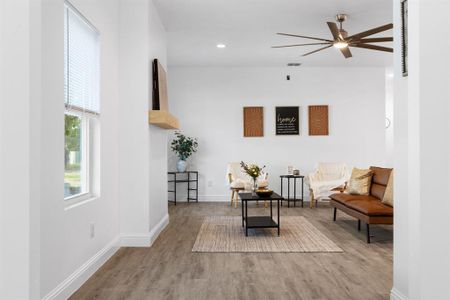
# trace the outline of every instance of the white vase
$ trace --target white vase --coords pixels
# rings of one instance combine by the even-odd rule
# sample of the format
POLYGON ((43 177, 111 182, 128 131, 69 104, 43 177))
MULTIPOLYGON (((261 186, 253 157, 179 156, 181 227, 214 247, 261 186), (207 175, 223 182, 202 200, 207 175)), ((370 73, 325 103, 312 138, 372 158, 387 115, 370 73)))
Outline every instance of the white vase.
POLYGON ((182 159, 178 160, 177 165, 177 171, 180 172, 185 172, 187 167, 187 162, 184 160, 180 160, 182 159))

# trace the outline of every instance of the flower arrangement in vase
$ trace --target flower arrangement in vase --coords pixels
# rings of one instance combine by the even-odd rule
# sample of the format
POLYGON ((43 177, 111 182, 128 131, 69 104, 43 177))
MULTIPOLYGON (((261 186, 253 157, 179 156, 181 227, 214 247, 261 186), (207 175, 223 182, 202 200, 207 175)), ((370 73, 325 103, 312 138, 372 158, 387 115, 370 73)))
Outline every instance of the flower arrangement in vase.
POLYGON ((191 155, 197 151, 198 143, 196 138, 192 138, 185 135, 179 132, 175 132, 176 137, 171 143, 171 149, 175 152, 179 159, 177 163, 177 168, 178 172, 185 172, 187 167, 187 163, 186 161, 191 155))
POLYGON ((257 184, 257 179, 260 175, 261 177, 262 172, 265 167, 266 166, 260 167, 255 164, 247 164, 242 161, 241 162, 241 167, 246 174, 250 176, 253 180, 253 184, 252 191, 255 194, 258 187, 257 184))

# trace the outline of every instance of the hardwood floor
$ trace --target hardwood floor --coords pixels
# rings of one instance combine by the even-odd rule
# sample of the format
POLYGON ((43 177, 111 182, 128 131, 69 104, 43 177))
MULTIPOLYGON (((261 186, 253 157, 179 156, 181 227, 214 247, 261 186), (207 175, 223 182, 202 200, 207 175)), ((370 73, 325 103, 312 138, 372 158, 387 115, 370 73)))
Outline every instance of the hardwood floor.
MULTIPOLYGON (((191 250, 205 215, 240 215, 241 210, 233 208, 227 203, 179 203, 169 207, 170 223, 151 248, 122 248, 71 297, 71 299, 262 299, 388 299, 392 283, 392 226, 371 226, 372 244, 366 244, 364 230, 357 232, 357 221, 338 211, 338 218, 336 222, 332 222, 332 210, 327 203, 319 204, 319 208, 311 209, 306 202, 304 208, 282 206, 281 215, 303 215, 323 233, 343 249, 345 253, 192 253, 191 250)), ((261 202, 259 208, 251 209, 264 209, 261 202)))

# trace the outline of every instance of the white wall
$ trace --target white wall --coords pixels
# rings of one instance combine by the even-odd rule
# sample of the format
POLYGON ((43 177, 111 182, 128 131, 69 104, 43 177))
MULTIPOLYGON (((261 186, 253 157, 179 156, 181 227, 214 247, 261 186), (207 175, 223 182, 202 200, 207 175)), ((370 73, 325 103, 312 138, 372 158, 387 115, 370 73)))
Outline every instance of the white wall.
MULTIPOLYGON (((160 230, 160 222, 166 223, 168 216, 168 207, 167 202, 168 198, 167 191, 167 136, 168 138, 167 130, 151 125, 149 127, 149 139, 150 143, 149 152, 149 194, 150 204, 149 208, 150 224, 150 231, 155 233, 160 230)), ((167 71, 167 40, 166 33, 156 8, 151 0, 149 6, 149 58, 151 62, 156 57, 167 71)), ((150 93, 147 103, 147 109, 152 109, 152 96, 150 93)), ((147 83, 151 92, 152 75, 150 72, 150 79, 147 83)), ((169 99, 169 108, 173 107, 170 103, 170 96, 169 99)))
MULTIPOLYGON (((448 217, 450 206, 446 196, 449 192, 450 168, 450 122, 448 116, 450 112, 449 100, 450 94, 450 56, 445 52, 450 46, 449 39, 435 39, 436 36, 445 36, 450 34, 446 12, 450 9, 450 2, 435 0, 427 1, 409 0, 409 69, 407 78, 401 78, 400 59, 401 46, 399 42, 395 44, 396 57, 395 104, 394 108, 396 121, 395 132, 395 155, 396 171, 395 192, 396 210, 394 230, 394 286, 392 290, 392 299, 450 299, 450 236, 444 232, 450 225, 448 217)), ((397 41, 399 41, 400 19, 400 1, 394 1, 394 11, 397 41)))
POLYGON ((414 267, 414 264, 410 264, 410 254, 412 250, 409 244, 410 239, 408 230, 410 217, 409 212, 410 195, 412 196, 415 191, 410 191, 408 185, 409 168, 408 163, 409 150, 408 140, 409 136, 408 125, 408 84, 407 77, 402 77, 401 56, 401 29, 400 0, 393 1, 394 33, 394 117, 395 121, 394 138, 394 167, 395 171, 394 190, 395 205, 394 226, 394 241, 393 280, 392 299, 402 299, 408 297, 409 270, 414 267))
MULTIPOLYGON (((386 157, 385 140, 385 70, 381 68, 304 68, 297 69, 281 68, 184 68, 170 67, 169 72, 169 93, 174 115, 180 118, 182 133, 199 138, 199 150, 191 161, 191 168, 200 171, 200 195, 203 200, 222 200, 230 198, 225 182, 226 163, 236 161, 254 161, 260 164, 266 164, 272 188, 279 190, 279 175, 287 173, 287 166, 292 165, 300 169, 301 173, 305 174, 313 170, 316 163, 322 161, 341 161, 353 166, 366 167, 373 165, 384 165, 386 157), (301 136, 276 136, 274 127, 275 113, 275 106, 290 106, 300 106, 301 120, 301 136), (329 122, 330 135, 326 137, 318 137, 308 136, 307 115, 307 106, 317 104, 329 104, 329 122), (242 106, 264 106, 264 124, 265 138, 243 138, 243 127, 242 106), (286 74, 291 74, 291 81, 286 80, 286 74)), ((174 169, 176 159, 172 156, 169 160, 169 168, 174 169)))
POLYGON ((120 155, 120 217, 122 245, 135 246, 149 246, 168 221, 167 200, 167 131, 148 125, 148 111, 151 107, 151 67, 152 60, 156 58, 160 59, 162 64, 166 67, 166 49, 165 32, 152 1, 145 0, 125 1, 120 1, 120 55, 121 59, 120 64, 120 145, 119 149, 120 155))
POLYGON ((71 207, 63 201, 64 90, 63 77, 64 0, 13 0, 0 2, 0 191, 1 195, 0 228, 2 242, 11 247, 0 247, 0 299, 65 299, 73 292, 114 253, 123 237, 122 245, 127 245, 128 227, 133 232, 137 220, 137 233, 146 235, 148 247, 167 223, 167 136, 165 131, 150 127, 147 122, 151 85, 150 68, 151 58, 158 57, 166 65, 165 32, 151 0, 134 1, 104 0, 71 0, 72 4, 99 29, 101 36, 101 74, 100 197, 71 207), (130 49, 136 46, 142 55, 128 60, 130 49), (95 238, 90 238, 90 226, 95 224, 95 238), (137 88, 137 97, 125 93, 137 88), (124 219, 119 212, 119 206, 128 215, 124 219), (125 47, 130 37, 134 44, 125 47), (136 18, 142 11, 142 19, 136 18), (136 44, 143 40, 143 45, 136 44))
POLYGON ((149 42, 148 11, 148 1, 143 0, 131 2, 120 1, 120 88, 120 112, 119 116, 120 124, 119 132, 120 138, 119 152, 120 156, 119 188, 120 198, 120 230, 122 235, 131 236, 141 236, 148 241, 149 223, 148 215, 149 205, 149 194, 148 190, 149 174, 148 170, 149 158, 148 154, 149 146, 147 118, 149 90, 147 85, 150 81, 148 53, 149 42))
POLYGON ((394 127, 395 123, 394 116, 394 72, 393 68, 386 68, 386 74, 385 72, 386 77, 385 82, 385 107, 386 125, 387 127, 385 132, 386 154, 386 165, 392 167, 393 167, 394 163, 394 127))
POLYGON ((79 269, 97 255, 104 259, 114 252, 119 233, 118 216, 118 113, 119 96, 118 91, 118 38, 118 1, 104 0, 87 1, 83 0, 71 0, 73 5, 99 29, 101 36, 101 126, 100 149, 101 153, 100 170, 101 175, 100 188, 100 197, 78 206, 68 207, 64 204, 63 185, 64 105, 63 59, 63 24, 64 20, 62 0, 48 0, 43 5, 43 100, 41 104, 42 122, 41 157, 41 298, 45 296, 62 298, 66 297, 88 277, 92 269, 84 273, 79 269), (90 238, 90 223, 95 223, 95 238, 90 238), (72 275, 78 276, 71 281, 67 279, 72 275))
POLYGON ((30 9, 29 1, 21 0, 17 1, 0 1, 0 8, 0 235, 1 239, 0 256, 0 299, 27 299, 31 298, 30 274, 33 261, 30 254, 31 244, 33 240, 31 211, 32 203, 31 193, 30 178, 31 173, 30 162, 31 151, 30 147, 31 135, 30 117, 31 111, 32 76, 34 76, 30 61, 32 51, 30 9))

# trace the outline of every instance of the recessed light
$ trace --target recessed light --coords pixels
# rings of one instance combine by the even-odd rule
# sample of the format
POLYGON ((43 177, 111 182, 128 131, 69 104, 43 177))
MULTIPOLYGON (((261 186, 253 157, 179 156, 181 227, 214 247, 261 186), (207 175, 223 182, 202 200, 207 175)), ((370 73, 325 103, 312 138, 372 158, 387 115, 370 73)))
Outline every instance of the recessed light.
POLYGON ((226 48, 226 45, 224 44, 217 44, 216 47, 220 49, 226 48))

